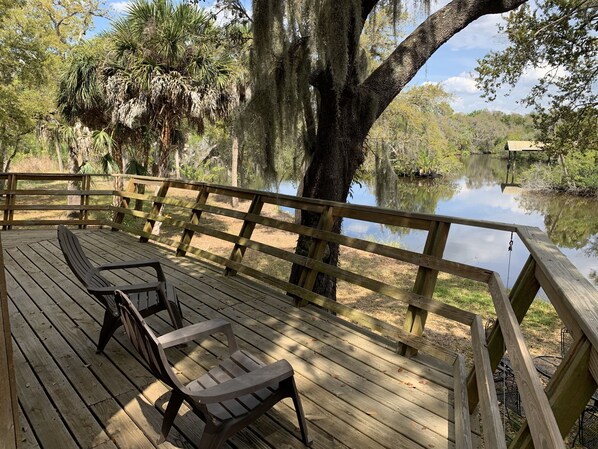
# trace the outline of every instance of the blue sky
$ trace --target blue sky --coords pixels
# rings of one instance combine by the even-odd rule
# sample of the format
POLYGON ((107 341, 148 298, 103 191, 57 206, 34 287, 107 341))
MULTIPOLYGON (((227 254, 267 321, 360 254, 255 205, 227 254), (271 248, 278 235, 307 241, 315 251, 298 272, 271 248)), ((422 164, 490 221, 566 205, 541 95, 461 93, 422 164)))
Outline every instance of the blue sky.
MULTIPOLYGON (((537 81, 538 77, 542 75, 541 71, 536 70, 525 74, 509 96, 506 90, 499 92, 496 101, 488 103, 480 97, 480 92, 476 89, 473 74, 476 62, 491 50, 499 50, 505 47, 507 42, 498 32, 498 24, 503 20, 499 14, 480 18, 452 38, 433 55, 412 81, 409 85, 419 85, 426 82, 441 83, 447 91, 454 95, 451 105, 457 112, 469 112, 479 109, 487 109, 522 113, 527 112, 516 101, 524 96, 537 81)), ((106 3, 112 18, 116 18, 126 10, 129 1, 117 0, 107 0, 106 3)), ((96 19, 96 31, 109 28, 109 21, 105 19, 96 19)), ((448 2, 445 0, 439 0, 433 6, 433 10, 438 9, 448 2)))

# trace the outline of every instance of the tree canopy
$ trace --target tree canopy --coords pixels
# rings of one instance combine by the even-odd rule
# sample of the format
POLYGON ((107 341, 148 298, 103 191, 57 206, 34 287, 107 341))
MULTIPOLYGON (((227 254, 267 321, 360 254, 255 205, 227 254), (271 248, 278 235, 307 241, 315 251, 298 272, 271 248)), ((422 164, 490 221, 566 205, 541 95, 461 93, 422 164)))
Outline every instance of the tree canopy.
POLYGON ((3 1, 0 5, 0 167, 6 171, 8 162, 22 145, 22 137, 33 134, 36 125, 54 110, 53 95, 56 87, 51 76, 58 68, 71 46, 80 41, 92 24, 92 17, 103 14, 100 0, 64 0, 57 2, 46 0, 19 0, 15 1, 3 1))
MULTIPOLYGON (((283 137, 294 138, 299 132, 305 145, 307 161, 300 194, 304 196, 346 202, 352 181, 365 159, 365 141, 374 123, 435 51, 455 34, 481 16, 509 11, 522 4, 526 0, 453 0, 432 14, 427 15, 426 6, 430 2, 424 2, 424 20, 407 37, 397 39, 389 56, 381 56, 376 68, 369 66, 362 39, 367 22, 375 19, 377 12, 386 11, 391 17, 399 17, 403 3, 398 0, 301 0, 253 0, 253 21, 254 41, 251 70, 255 81, 254 108, 247 109, 261 120, 263 141, 268 167, 273 168, 275 143, 283 137)), ((314 290, 329 297, 335 297, 335 280, 321 275, 314 290)), ((307 212, 300 217, 303 225, 316 226, 319 221, 318 215, 307 212)), ((326 263, 338 264, 338 246, 330 245, 326 263)), ((297 253, 304 254, 308 251, 309 239, 303 238, 298 243, 297 253)), ((300 267, 295 267, 290 281, 300 283, 300 267)), ((341 220, 336 218, 331 230, 340 233, 341 220)))
POLYGON ((502 30, 511 42, 505 50, 491 53, 479 62, 477 82, 484 91, 487 98, 491 100, 495 98, 500 87, 504 85, 513 86, 528 72, 543 73, 539 81, 521 102, 535 109, 535 123, 539 131, 538 139, 545 143, 548 151, 557 154, 566 154, 571 151, 598 150, 598 133, 596 129, 598 121, 598 70, 596 64, 598 53, 598 7, 595 0, 542 0, 533 8, 527 4, 510 14, 502 30))
POLYGON ((71 120, 79 119, 95 129, 110 128, 118 141, 136 131, 158 141, 158 151, 154 159, 153 174, 166 177, 173 140, 180 139, 181 125, 183 121, 202 129, 204 120, 211 120, 225 114, 233 103, 231 80, 234 69, 227 51, 222 30, 216 26, 212 15, 188 3, 175 3, 170 0, 137 0, 130 5, 125 16, 113 24, 113 28, 98 39, 75 52, 61 80, 58 101, 63 114, 71 120))

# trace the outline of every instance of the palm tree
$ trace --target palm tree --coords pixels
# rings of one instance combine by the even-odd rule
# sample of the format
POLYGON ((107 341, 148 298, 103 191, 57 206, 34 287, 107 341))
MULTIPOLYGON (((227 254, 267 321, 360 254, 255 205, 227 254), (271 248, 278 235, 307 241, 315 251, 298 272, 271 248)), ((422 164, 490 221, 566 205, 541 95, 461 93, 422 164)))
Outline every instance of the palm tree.
POLYGON ((231 64, 223 49, 218 46, 220 35, 211 15, 188 3, 173 4, 172 0, 137 0, 129 8, 127 16, 115 23, 109 37, 113 46, 113 53, 105 70, 105 81, 106 101, 111 107, 112 121, 133 128, 144 122, 158 135, 159 151, 152 171, 154 175, 167 176, 173 136, 180 128, 184 119, 202 129, 204 120, 210 120, 226 114, 231 104, 230 84, 231 64))

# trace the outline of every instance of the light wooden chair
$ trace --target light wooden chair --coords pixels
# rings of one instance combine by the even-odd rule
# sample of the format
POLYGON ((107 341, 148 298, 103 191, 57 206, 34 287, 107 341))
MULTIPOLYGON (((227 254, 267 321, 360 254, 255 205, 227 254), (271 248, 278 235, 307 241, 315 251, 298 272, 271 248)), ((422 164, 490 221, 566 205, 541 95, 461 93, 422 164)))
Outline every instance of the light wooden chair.
POLYGON ((161 431, 160 443, 165 440, 183 401, 187 401, 191 408, 206 424, 202 437, 199 443, 199 449, 216 449, 221 447, 229 437, 250 424, 281 400, 288 397, 292 398, 298 419, 302 439, 305 445, 311 444, 299 395, 296 388, 293 369, 285 359, 266 365, 249 353, 238 348, 230 323, 220 319, 209 320, 180 329, 158 337, 154 335, 125 293, 117 291, 117 302, 125 329, 137 351, 141 354, 153 374, 173 389, 166 410, 161 431), (164 349, 195 340, 201 340, 216 333, 223 333, 227 338, 230 356, 201 377, 184 385, 179 381, 166 357, 164 349))
POLYGON ((57 231, 59 243, 66 261, 74 274, 85 287, 105 308, 104 317, 96 352, 102 352, 116 329, 122 324, 115 301, 115 293, 116 289, 127 292, 142 316, 148 316, 159 312, 163 310, 167 310, 175 328, 182 328, 182 314, 174 286, 166 281, 161 265, 158 260, 144 260, 130 261, 106 264, 94 267, 85 254, 77 237, 63 225, 59 225, 57 231), (112 271, 143 267, 152 267, 156 273, 157 281, 148 283, 116 286, 111 283, 102 276, 100 272, 108 270, 112 271))

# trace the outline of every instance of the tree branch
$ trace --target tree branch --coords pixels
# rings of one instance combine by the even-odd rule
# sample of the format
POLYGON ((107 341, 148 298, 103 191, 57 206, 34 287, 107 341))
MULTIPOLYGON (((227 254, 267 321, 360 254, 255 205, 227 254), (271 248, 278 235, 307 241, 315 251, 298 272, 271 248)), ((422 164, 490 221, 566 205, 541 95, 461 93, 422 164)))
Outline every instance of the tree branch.
POLYGON ((454 0, 432 15, 431 15, 406 38, 393 52, 359 87, 361 98, 376 102, 377 110, 374 120, 380 115, 436 50, 458 32, 475 20, 485 15, 507 12, 523 4, 527 0, 454 0))
POLYGON ((364 24, 369 15, 373 10, 379 1, 380 0, 362 0, 361 15, 361 17, 364 24))

